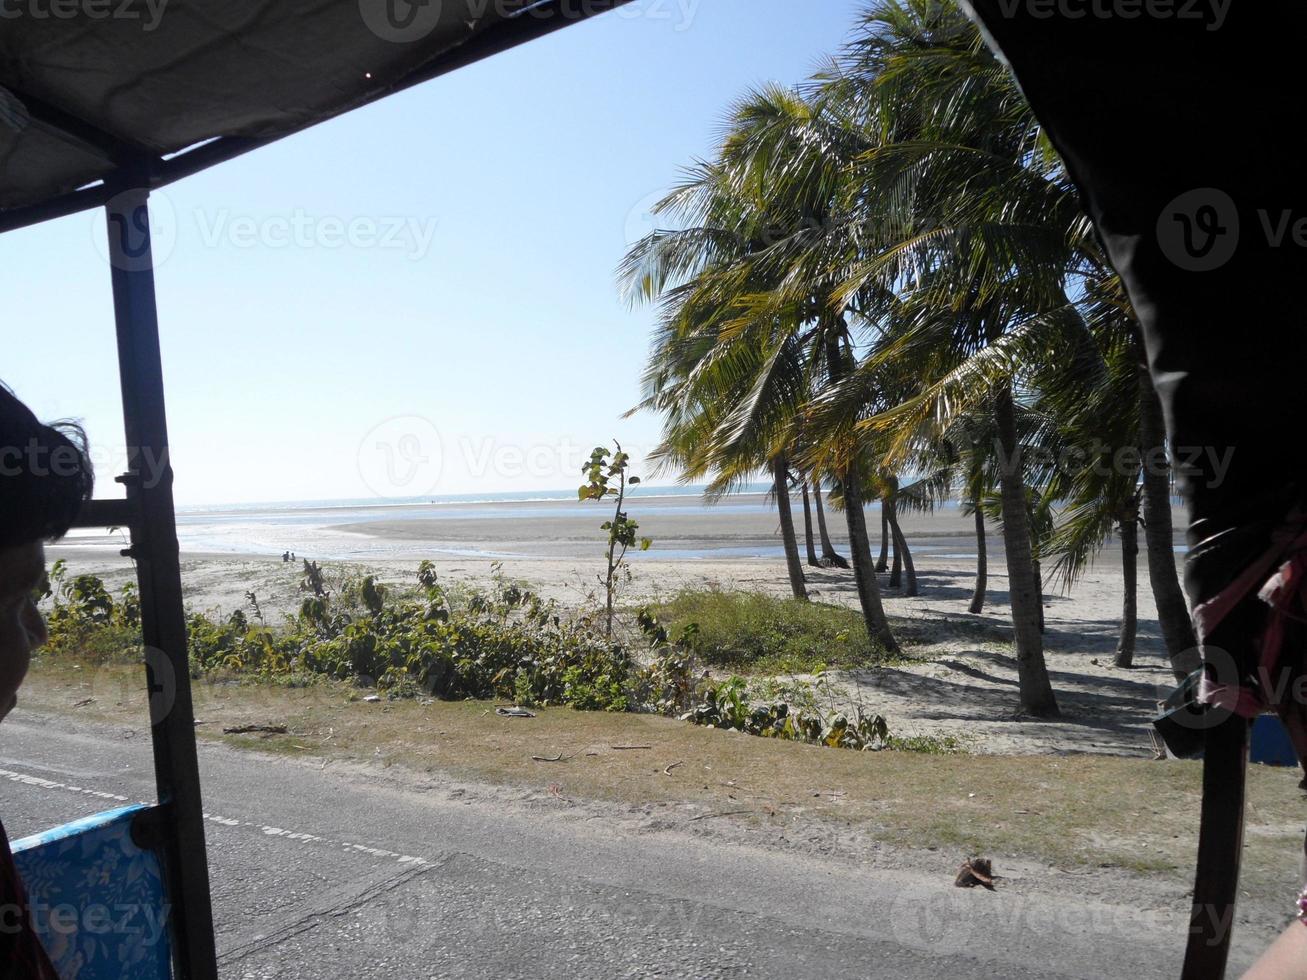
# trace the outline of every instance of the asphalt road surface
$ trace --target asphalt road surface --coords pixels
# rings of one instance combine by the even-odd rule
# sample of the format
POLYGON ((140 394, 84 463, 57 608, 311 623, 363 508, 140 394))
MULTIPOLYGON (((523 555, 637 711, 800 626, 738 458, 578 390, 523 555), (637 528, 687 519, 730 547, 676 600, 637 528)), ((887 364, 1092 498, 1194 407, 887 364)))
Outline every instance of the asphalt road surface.
MULTIPOLYGON (((360 772, 344 774, 210 744, 200 746, 221 976, 233 980, 321 978, 696 978, 928 978, 1165 977, 1177 974, 1181 939, 1135 908, 1086 900, 1082 895, 959 890, 938 874, 869 871, 833 861, 664 832, 626 833, 584 807, 561 814, 536 814, 508 804, 384 785, 360 772)), ((154 798, 148 733, 82 725, 18 711, 0 728, 0 810, 13 838, 116 806, 154 798)))

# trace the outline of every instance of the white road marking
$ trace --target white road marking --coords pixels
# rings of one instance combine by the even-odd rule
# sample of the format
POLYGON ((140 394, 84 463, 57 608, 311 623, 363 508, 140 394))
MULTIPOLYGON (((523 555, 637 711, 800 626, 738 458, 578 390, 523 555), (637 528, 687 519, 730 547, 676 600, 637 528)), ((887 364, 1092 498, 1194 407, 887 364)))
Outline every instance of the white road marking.
MULTIPOLYGON (((364 854, 386 861, 414 867, 434 867, 435 863, 422 858, 346 841, 339 841, 306 832, 294 831, 218 815, 205 812, 204 820, 229 828, 249 828, 264 835, 302 844, 319 844, 364 854)), ((0 779, 48 790, 61 791, 125 804, 132 802, 128 797, 72 785, 6 769, 0 769, 0 779)), ((148 801, 137 801, 149 806, 154 804, 148 801)))
POLYGON ((52 790, 63 790, 90 797, 124 803, 130 802, 128 798, 120 795, 74 786, 22 773, 0 769, 0 777, 9 781, 52 790))

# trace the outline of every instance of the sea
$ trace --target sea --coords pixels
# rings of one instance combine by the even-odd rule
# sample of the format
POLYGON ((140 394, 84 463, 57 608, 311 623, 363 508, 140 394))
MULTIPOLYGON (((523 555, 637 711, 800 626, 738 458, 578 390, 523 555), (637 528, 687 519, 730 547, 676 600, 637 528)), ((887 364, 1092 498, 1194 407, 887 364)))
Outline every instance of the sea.
MULTIPOLYGON (((453 556, 513 560, 588 554, 603 534, 599 527, 607 513, 594 502, 579 500, 574 490, 477 493, 386 499, 378 497, 177 506, 178 541, 184 554, 277 555, 292 551, 298 557, 337 560, 421 559, 453 556)), ((632 560, 774 559, 784 556, 776 531, 776 508, 768 484, 750 484, 711 501, 705 498, 706 486, 636 486, 627 493, 630 512, 655 539, 649 551, 631 551, 632 560)), ((122 549, 126 543, 125 531, 74 530, 64 543, 80 549, 122 549)), ((913 548, 927 553, 963 550, 957 557, 975 553, 964 541, 923 543, 913 548)), ((843 551, 843 520, 828 509, 829 529, 843 551)), ((872 530, 878 530, 877 503, 868 508, 872 530)), ((796 522, 802 519, 798 498, 792 500, 796 522)))

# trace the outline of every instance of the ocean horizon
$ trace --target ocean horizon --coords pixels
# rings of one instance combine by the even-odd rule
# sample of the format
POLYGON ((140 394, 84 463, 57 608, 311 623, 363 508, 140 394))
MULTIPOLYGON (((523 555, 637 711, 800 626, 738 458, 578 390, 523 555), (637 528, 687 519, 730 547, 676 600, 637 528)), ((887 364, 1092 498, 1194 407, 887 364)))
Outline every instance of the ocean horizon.
MULTIPOLYGON (((410 497, 380 497, 336 498, 232 503, 178 504, 175 511, 179 514, 239 513, 272 511, 319 510, 349 510, 457 505, 485 505, 511 503, 542 503, 579 502, 577 487, 569 489, 435 494, 410 497)), ((702 497, 707 489, 707 485, 689 485, 655 486, 642 484, 628 489, 627 500, 653 500, 665 498, 681 498, 702 497)), ((771 483, 745 484, 722 499, 765 495, 771 492, 771 483)))

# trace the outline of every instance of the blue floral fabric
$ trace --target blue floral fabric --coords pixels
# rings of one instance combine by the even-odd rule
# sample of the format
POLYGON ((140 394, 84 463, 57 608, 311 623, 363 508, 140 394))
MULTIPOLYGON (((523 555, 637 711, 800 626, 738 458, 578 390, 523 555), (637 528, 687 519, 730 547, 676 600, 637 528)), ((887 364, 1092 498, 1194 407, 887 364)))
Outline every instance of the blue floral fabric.
POLYGON ((27 889, 34 927, 63 980, 162 980, 171 976, 170 924, 161 864, 156 854, 136 846, 131 836, 132 821, 148 807, 132 806, 84 819, 14 842, 12 847, 16 863, 27 889))

